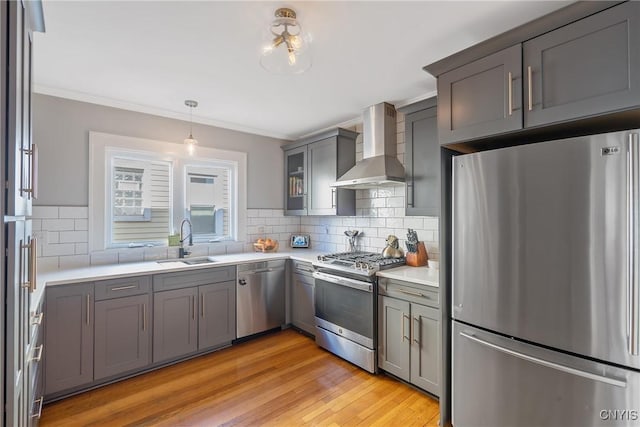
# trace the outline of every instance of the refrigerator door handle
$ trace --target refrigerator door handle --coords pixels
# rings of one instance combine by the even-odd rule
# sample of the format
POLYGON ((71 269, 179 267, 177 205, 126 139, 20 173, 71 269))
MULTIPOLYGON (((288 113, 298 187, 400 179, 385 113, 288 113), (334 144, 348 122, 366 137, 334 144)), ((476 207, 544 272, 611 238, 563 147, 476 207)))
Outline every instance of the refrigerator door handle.
POLYGON ((626 389, 627 383, 624 381, 609 377, 588 372, 578 369, 566 366, 542 359, 500 346, 481 339, 470 333, 460 332, 460 336, 468 339, 482 345, 504 353, 539 365, 588 379, 601 382, 626 389))
POLYGON ((640 222, 639 214, 637 205, 640 201, 640 137, 638 133, 631 133, 629 137, 627 179, 628 194, 627 198, 628 218, 627 232, 628 240, 628 258, 627 263, 628 267, 627 282, 627 316, 628 350, 631 355, 636 356, 640 354, 640 295, 639 244, 638 237, 640 222))

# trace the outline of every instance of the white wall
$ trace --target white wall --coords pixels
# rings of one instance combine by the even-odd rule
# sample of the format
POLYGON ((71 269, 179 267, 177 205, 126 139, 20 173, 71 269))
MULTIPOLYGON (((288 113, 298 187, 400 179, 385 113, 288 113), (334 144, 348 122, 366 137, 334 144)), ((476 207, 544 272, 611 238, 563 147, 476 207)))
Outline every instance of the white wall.
MULTIPOLYGON (((33 98, 33 142, 39 145, 39 197, 33 205, 48 206, 88 206, 88 157, 89 131, 93 131, 163 141, 181 141, 187 136, 189 128, 188 122, 34 93, 33 98)), ((281 146, 286 141, 204 125, 193 124, 193 133, 200 145, 248 153, 248 188, 247 199, 249 208, 281 209, 283 205, 284 186, 282 172, 284 167, 281 146)))

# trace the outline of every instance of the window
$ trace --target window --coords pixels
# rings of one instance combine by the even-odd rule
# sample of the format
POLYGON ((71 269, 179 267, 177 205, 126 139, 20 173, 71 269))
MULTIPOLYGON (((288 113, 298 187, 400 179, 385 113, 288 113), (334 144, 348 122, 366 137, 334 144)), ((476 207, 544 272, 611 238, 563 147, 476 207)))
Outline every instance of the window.
POLYGON ((114 150, 109 150, 110 178, 111 189, 106 193, 111 195, 107 201, 109 209, 107 242, 109 246, 159 245, 166 244, 167 236, 171 234, 172 222, 171 202, 172 198, 172 162, 159 159, 152 153, 136 153, 114 150))
POLYGON ((185 216, 191 220, 193 236, 196 242, 224 240, 229 239, 233 233, 234 224, 232 220, 234 216, 231 207, 231 197, 234 187, 232 166, 212 161, 207 164, 193 165, 188 165, 184 168, 186 185, 185 198, 185 216))
POLYGON ((168 245, 168 235, 179 233, 180 222, 186 217, 191 220, 194 242, 235 241, 244 239, 246 219, 246 196, 240 197, 241 192, 246 195, 246 153, 241 153, 198 147, 197 159, 191 156, 182 144, 169 143, 90 132, 90 210, 89 221, 91 250, 101 250, 111 248, 168 245))

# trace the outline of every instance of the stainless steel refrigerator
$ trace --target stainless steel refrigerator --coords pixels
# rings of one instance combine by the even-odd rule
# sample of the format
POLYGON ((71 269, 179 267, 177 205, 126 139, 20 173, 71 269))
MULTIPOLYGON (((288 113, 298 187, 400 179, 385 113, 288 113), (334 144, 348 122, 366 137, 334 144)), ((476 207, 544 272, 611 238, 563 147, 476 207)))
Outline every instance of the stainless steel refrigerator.
POLYGON ((452 421, 455 427, 476 426, 640 426, 640 131, 625 131, 532 144, 458 156, 453 160, 452 229, 452 421))

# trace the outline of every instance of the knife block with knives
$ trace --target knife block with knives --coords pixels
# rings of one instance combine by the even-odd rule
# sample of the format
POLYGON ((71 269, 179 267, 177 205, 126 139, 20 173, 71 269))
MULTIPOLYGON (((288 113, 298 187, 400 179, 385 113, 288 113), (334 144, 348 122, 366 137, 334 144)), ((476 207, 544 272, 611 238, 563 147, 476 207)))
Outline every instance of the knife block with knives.
POLYGON ((427 251, 423 241, 418 241, 417 233, 413 229, 408 229, 406 247, 407 245, 407 253, 405 257, 406 265, 417 267, 427 265, 428 257, 427 251))

